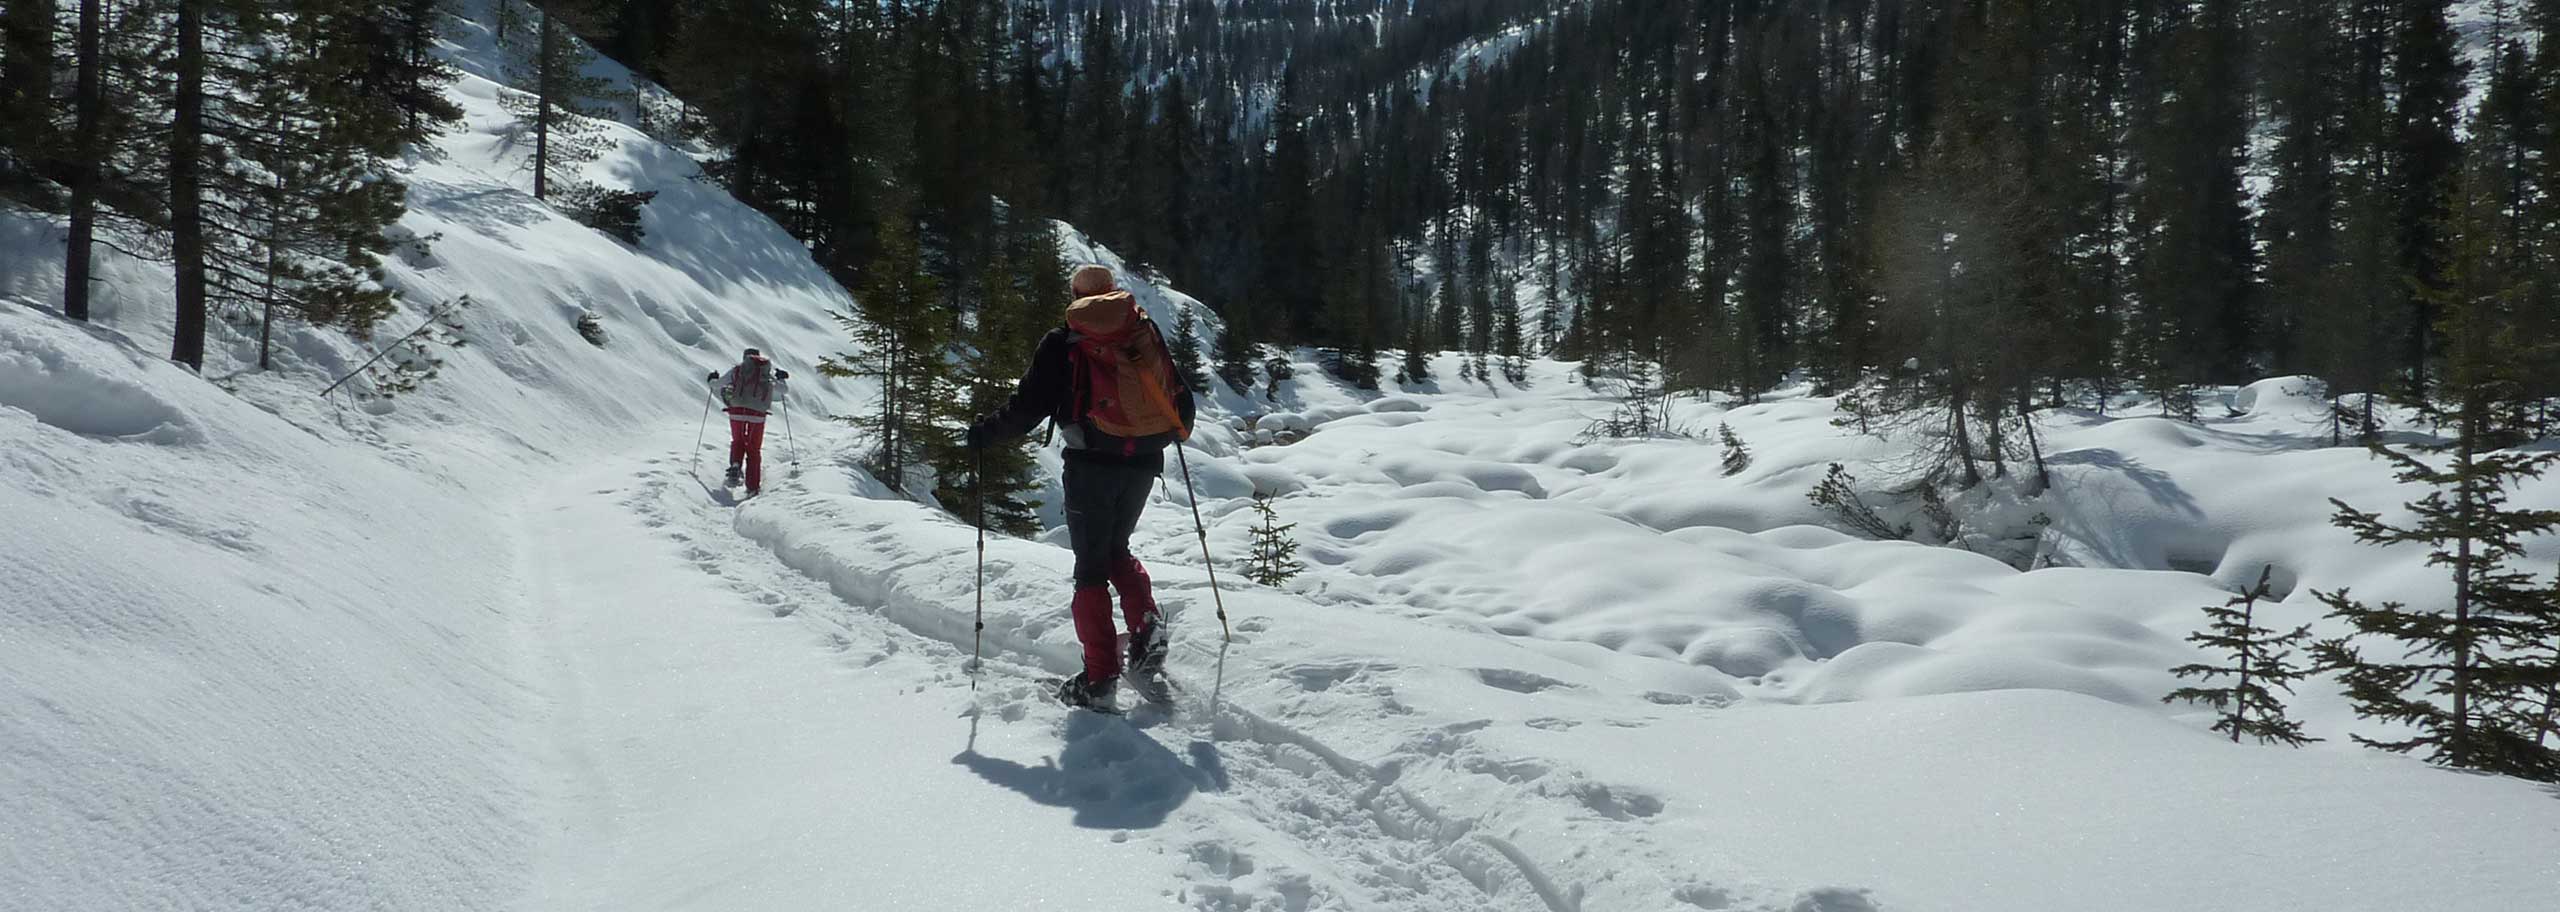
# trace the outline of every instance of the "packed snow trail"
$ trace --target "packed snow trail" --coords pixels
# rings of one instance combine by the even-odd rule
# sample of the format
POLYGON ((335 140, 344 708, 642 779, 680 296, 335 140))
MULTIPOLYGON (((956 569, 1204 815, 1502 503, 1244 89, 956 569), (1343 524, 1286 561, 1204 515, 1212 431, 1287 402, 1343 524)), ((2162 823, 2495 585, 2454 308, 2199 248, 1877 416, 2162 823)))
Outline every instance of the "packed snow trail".
MULTIPOLYGON (((726 493, 685 478, 686 459, 673 454, 572 476, 523 508, 525 596, 554 697, 562 796, 529 909, 761 908, 1141 908, 1161 906, 1173 861, 1104 830, 1070 825, 1069 811, 1025 801, 948 758, 963 751, 967 686, 949 649, 891 629, 860 613, 829 610, 835 598, 726 530, 726 493)), ((1055 733, 1012 726, 981 732, 975 752, 1034 764, 1057 748, 1055 733)), ((1147 802, 1130 798, 1120 825, 1137 825, 1147 802)))
MULTIPOLYGON (((736 511, 727 492, 690 478, 681 453, 621 461, 564 480, 523 506, 521 571, 531 643, 552 695, 558 798, 528 909, 810 908, 856 902, 866 908, 1259 908, 1536 909, 1568 907, 1494 880, 1475 885, 1446 838, 1392 831, 1374 784, 1283 738, 1219 742, 1206 718, 1214 679, 1193 682, 1172 719, 1141 709, 1125 720, 1066 710, 1044 699, 1036 682, 1043 673, 995 650, 974 693, 963 650, 848 603, 731 530, 736 511)), ((793 483, 778 465, 767 497, 793 483)))

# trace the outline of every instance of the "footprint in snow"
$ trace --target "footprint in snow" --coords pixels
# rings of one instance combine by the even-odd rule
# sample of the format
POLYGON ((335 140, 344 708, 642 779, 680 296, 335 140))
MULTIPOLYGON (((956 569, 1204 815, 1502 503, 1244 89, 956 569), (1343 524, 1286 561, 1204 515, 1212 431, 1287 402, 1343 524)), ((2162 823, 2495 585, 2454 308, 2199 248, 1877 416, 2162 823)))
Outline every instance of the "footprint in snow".
POLYGON ((1807 891, 1799 895, 1791 905, 1787 907, 1787 912, 1881 912, 1881 907, 1874 903, 1867 890, 1839 887, 1825 887, 1807 891))
POLYGON ((1482 668, 1474 670, 1476 675, 1484 684, 1498 688, 1526 694, 1538 693, 1551 689, 1571 686, 1566 682, 1522 670, 1499 668, 1482 668))

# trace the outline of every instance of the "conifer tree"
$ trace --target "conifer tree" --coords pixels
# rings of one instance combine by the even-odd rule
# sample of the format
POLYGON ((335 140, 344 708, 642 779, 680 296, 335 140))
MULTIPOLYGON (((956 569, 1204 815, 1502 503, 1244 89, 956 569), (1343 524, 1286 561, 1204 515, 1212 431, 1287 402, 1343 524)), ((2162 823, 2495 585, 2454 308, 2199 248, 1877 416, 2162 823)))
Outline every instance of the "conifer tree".
MULTIPOLYGON (((205 148, 210 125, 207 115, 206 34, 209 22, 221 24, 212 0, 176 0, 171 66, 173 95, 168 151, 169 201, 176 309, 171 359, 200 373, 203 369, 208 316, 205 174, 211 165, 205 148)), ((238 24, 254 28, 261 22, 246 18, 238 24)))
POLYGON ((2272 564, 2263 569, 2257 582, 2222 605, 2204 608, 2209 626, 2190 635, 2187 640, 2229 656, 2229 666, 2192 663, 2171 669, 2179 678, 2200 677, 2207 683, 2225 676, 2235 680, 2227 687, 2185 686, 2163 697, 2163 702, 2183 701, 2211 706, 2219 714, 2211 730, 2227 733, 2235 744, 2245 735, 2264 743, 2282 743, 2295 747, 2318 739, 2302 734, 2300 723, 2287 717, 2275 690, 2292 691, 2292 685, 2307 673, 2291 662, 2292 651, 2312 638, 2307 624, 2282 633, 2259 625, 2254 612, 2260 601, 2270 597, 2272 564))
POLYGON ((1253 528, 1253 539, 1245 570, 1247 578, 1263 586, 1281 587, 1305 569, 1304 564, 1295 557, 1297 544, 1291 534, 1296 523, 1281 524, 1271 503, 1274 497, 1267 493, 1258 491, 1253 494, 1253 509, 1259 523, 1253 528))
POLYGON ((1420 314, 1408 314, 1405 320, 1406 330, 1399 369, 1396 378, 1399 383, 1410 385, 1427 382, 1432 379, 1429 358, 1432 348, 1429 333, 1429 322, 1420 314))
POLYGON ((1250 312, 1242 303, 1231 303, 1225 315, 1225 325, 1217 341, 1218 364, 1216 370, 1218 377, 1239 394, 1249 394, 1254 385, 1258 346, 1252 341, 1253 323, 1249 322, 1250 312))
POLYGON ((1730 426, 1729 423, 1719 423, 1717 430, 1720 441, 1723 447, 1721 461, 1722 474, 1728 477, 1736 475, 1748 469, 1752 461, 1752 456, 1746 444, 1730 426))
POLYGON ((2428 337, 2436 328, 2436 310, 2448 287, 2453 240, 2448 231, 2461 155, 2457 132, 2467 67, 2459 59, 2456 36, 2449 20, 2450 0, 2395 0, 2392 4, 2391 77, 2394 93, 2389 186, 2393 199, 2397 260, 2402 289, 2412 313, 2404 360, 2412 391, 2421 396, 2430 382, 2426 372, 2438 343, 2428 337))
POLYGON ((2194 389, 2209 382, 2240 379, 2253 336, 2249 298, 2254 259, 2240 180, 2248 129, 2236 4, 2168 4, 2153 38, 2147 42, 2133 144, 2139 176, 2131 197, 2135 314, 2137 375, 2169 416, 2195 420, 2194 389))
POLYGON ((2517 483, 2541 476, 2560 456, 2504 449, 2520 440, 2500 417, 2513 411, 2520 357, 2507 308, 2514 290, 2478 282, 2493 274, 2482 262, 2490 232, 2480 230, 2492 205, 2481 195, 2466 193, 2449 226, 2465 241, 2448 264, 2448 287, 2433 293, 2445 358, 2431 395, 2413 402, 2421 416, 2451 431, 2449 441, 2417 447, 2425 456, 2377 444, 2375 451, 2399 466, 2398 479, 2428 489, 2423 498, 2405 505, 2415 516, 2404 526, 2336 500, 2335 523, 2369 545, 2412 543, 2430 545, 2429 565, 2446 568, 2452 579, 2451 599, 2440 607, 2389 602, 2368 605, 2345 590, 2317 594, 2356 633, 2317 645, 2321 666, 2338 671, 2360 716, 2385 720, 2411 730, 2404 738, 2355 737, 2360 743, 2398 752, 2422 751, 2434 763, 2547 780, 2560 779, 2560 754, 2537 742, 2538 732, 2516 727, 2516 706, 2546 696, 2549 682, 2560 670, 2530 659, 2560 627, 2560 603, 2515 565, 2527 538, 2560 529, 2560 511, 2518 508, 2508 502, 2517 483), (2357 640, 2384 640, 2389 658, 2373 659, 2357 640))
POLYGON ((48 210, 59 204, 49 184, 67 150, 62 147, 54 97, 60 50, 57 35, 57 0, 15 0, 0 10, 0 135, 7 138, 0 141, 0 199, 33 202, 48 210))
POLYGON ((444 90, 457 75, 434 54, 444 11, 444 0, 393 0, 389 2, 349 4, 352 15, 340 20, 340 26, 364 56, 364 65, 350 77, 354 92, 370 99, 396 117, 396 139, 402 143, 419 143, 462 118, 462 109, 444 95, 444 90))
POLYGON ((856 348, 821 360, 817 368, 825 376, 867 379, 877 386, 878 400, 870 413, 835 417, 863 431, 874 446, 865 465, 882 483, 914 497, 912 474, 951 446, 958 421, 946 358, 947 323, 933 305, 942 294, 939 282, 926 271, 911 228, 901 216, 879 227, 883 254, 856 295, 860 313, 836 315, 856 348))
POLYGON ((599 105, 613 90, 606 80, 585 74, 597 58, 575 31, 593 11, 581 0, 552 0, 534 4, 532 21, 510 41, 510 77, 517 91, 502 93, 502 104, 519 119, 519 128, 531 143, 532 194, 538 199, 550 199, 556 194, 584 185, 576 171, 603 153, 603 139, 590 119, 605 116, 599 105))
POLYGON ((1499 358, 1499 368, 1506 380, 1516 386, 1526 383, 1528 374, 1516 280, 1506 279, 1500 283, 1497 303, 1494 310, 1494 352, 1499 358))
MULTIPOLYGON (((71 159, 67 176, 69 229, 66 247, 64 287, 64 314, 71 319, 85 321, 90 317, 91 278, 99 210, 100 185, 108 166, 111 133, 119 132, 105 102, 107 61, 104 41, 103 0, 81 0, 75 42, 75 65, 71 159)), ((0 131, 17 132, 2 125, 0 131)))
MULTIPOLYGON (((1015 379, 1025 373, 1047 322, 1049 308, 1034 296, 1043 276, 1063 272, 1054 237, 1043 219, 1034 224, 1008 224, 1006 242, 990 257, 980 278, 979 307, 964 336, 967 354, 956 376, 966 401, 949 416, 955 424, 997 411, 1014 391, 1015 379)), ((973 521, 982 513, 989 529, 1018 536, 1036 535, 1040 530, 1037 501, 1025 496, 1039 487, 1031 441, 1013 441, 974 452, 962 446, 942 446, 932 454, 938 484, 936 496, 948 509, 973 511, 966 515, 973 521)))
POLYGON ((1199 344, 1197 321, 1194 308, 1184 305, 1168 342, 1177 374, 1188 388, 1206 395, 1209 389, 1209 380, 1199 344))
MULTIPOLYGON (((383 174, 404 140, 398 104, 386 95, 361 91, 369 46, 359 22, 378 12, 359 4, 317 2, 287 11, 285 5, 178 0, 167 64, 173 79, 167 146, 167 214, 175 269, 177 317, 171 358, 201 371, 210 316, 255 311, 263 327, 281 310, 363 334, 392 309, 390 292, 375 281, 373 271, 390 245, 385 232, 402 212, 406 190, 383 174)), ((260 363, 269 361, 262 340, 260 363)))

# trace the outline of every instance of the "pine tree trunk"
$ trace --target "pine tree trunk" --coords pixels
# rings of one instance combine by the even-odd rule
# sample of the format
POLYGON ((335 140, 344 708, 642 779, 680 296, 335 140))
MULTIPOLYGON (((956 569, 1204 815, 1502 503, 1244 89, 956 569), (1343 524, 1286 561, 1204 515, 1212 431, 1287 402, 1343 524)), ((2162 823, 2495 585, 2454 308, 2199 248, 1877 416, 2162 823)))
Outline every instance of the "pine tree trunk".
POLYGON ((204 8, 208 0, 179 0, 177 8, 176 89, 170 144, 169 182, 172 248, 174 254, 176 315, 172 359, 200 372, 203 366, 207 316, 206 240, 202 213, 204 109, 204 8))
POLYGON ((90 298, 96 212, 96 194, 103 127, 101 9, 104 0, 82 0, 79 18, 74 97, 74 152, 69 179, 70 199, 70 230, 65 262, 64 315, 80 322, 90 320, 90 298))
MULTIPOLYGON (((755 206, 759 200, 755 190, 760 178, 760 168, 766 153, 763 147, 764 104, 773 88, 751 78, 740 80, 744 96, 740 109, 742 114, 733 161, 731 194, 741 201, 755 206)), ((769 29, 770 13, 768 3, 756 2, 750 4, 746 13, 751 27, 761 30, 769 29)))
POLYGON ((2021 408, 2022 426, 2027 439, 2036 477, 2036 494, 2051 489, 2052 483, 2049 467, 2041 447, 2041 443, 2032 412, 2021 408))
MULTIPOLYGON (((277 209, 270 208, 267 213, 269 230, 267 239, 262 292, 263 303, 258 346, 258 369, 263 372, 271 369, 271 340, 277 300, 277 280, 281 266, 279 255, 283 245, 283 225, 277 209)), ((277 192, 281 195, 285 190, 279 177, 277 192)))
POLYGON ((2478 570, 2473 554, 2480 505, 2472 472, 2476 459, 2475 444, 2480 438, 2479 404, 2475 398, 2464 404, 2455 463, 2459 536, 2456 541, 2454 614, 2453 727, 2448 750, 2450 765, 2459 768, 2471 768, 2470 703, 2474 685, 2471 667, 2474 649, 2470 638, 2474 591, 2478 570))
POLYGON ((536 39, 535 60, 536 79, 535 148, 533 163, 534 179, 533 194, 537 200, 546 199, 548 194, 549 149, 550 131, 555 103, 555 70, 560 62, 554 46, 556 28, 553 16, 547 11, 537 11, 540 18, 536 39))
MULTIPOLYGON (((2235 721, 2231 733, 2231 741, 2236 744, 2240 742, 2242 730, 2245 725, 2247 708, 2246 697, 2250 674, 2250 649, 2245 645, 2237 651, 2237 682, 2233 691, 2233 717, 2235 721)), ((2249 599, 2243 603, 2240 629, 2244 644, 2250 635, 2249 631, 2254 627, 2254 613, 2255 599, 2253 590, 2249 599)))
POLYGON ((2546 745, 2553 734, 2560 734, 2555 728, 2560 728, 2560 682, 2555 682, 2545 687, 2544 702, 2535 731, 2536 743, 2538 747, 2546 745))

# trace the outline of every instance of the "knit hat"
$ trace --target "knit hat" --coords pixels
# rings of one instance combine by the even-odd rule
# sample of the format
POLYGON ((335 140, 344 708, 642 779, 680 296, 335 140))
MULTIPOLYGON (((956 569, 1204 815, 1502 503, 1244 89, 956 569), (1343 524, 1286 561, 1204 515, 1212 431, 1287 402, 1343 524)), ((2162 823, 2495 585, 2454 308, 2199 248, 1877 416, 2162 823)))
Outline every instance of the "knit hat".
POLYGON ((1071 281, 1071 293, 1080 298, 1102 294, 1113 290, 1117 287, 1113 273, 1109 268, 1094 263, 1078 267, 1074 272, 1071 281))

